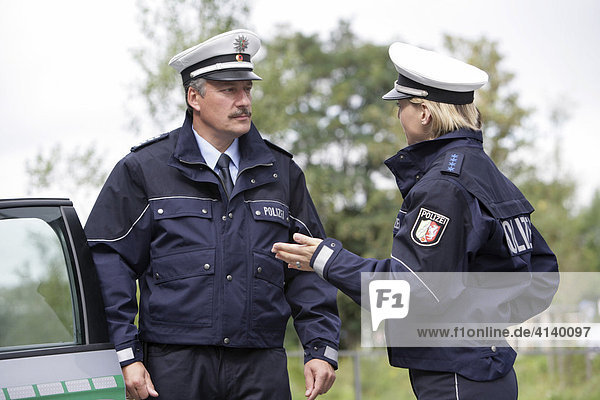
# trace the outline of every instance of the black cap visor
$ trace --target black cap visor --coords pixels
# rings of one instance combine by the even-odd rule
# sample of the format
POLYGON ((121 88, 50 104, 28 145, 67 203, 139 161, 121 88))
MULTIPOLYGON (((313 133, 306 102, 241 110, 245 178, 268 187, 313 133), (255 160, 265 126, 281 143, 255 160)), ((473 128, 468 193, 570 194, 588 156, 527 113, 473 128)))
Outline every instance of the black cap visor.
POLYGON ((263 79, 250 70, 238 70, 230 69, 228 70, 222 70, 210 72, 197 77, 198 78, 202 78, 210 80, 223 81, 232 81, 255 80, 261 80, 263 79))

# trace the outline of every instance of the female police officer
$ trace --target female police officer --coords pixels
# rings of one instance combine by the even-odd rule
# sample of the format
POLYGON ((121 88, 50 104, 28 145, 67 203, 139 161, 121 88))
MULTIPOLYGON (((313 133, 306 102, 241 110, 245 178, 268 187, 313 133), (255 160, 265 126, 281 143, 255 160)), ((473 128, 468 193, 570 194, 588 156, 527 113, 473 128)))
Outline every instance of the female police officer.
MULTIPOLYGON (((490 313, 507 323, 524 320, 546 309, 556 290, 557 279, 524 280, 513 273, 550 273, 555 277, 558 270, 556 258, 529 219, 533 208, 518 189, 500 172, 484 152, 479 112, 473 103, 474 91, 487 83, 487 74, 475 67, 445 56, 401 43, 393 43, 388 51, 399 75, 394 87, 383 99, 398 101, 398 114, 409 145, 385 162, 395 177, 404 200, 393 229, 394 236, 391 258, 384 260, 364 259, 344 249, 339 241, 329 238, 322 241, 297 234, 293 237, 299 244, 276 243, 272 248, 277 257, 302 270, 313 270, 359 303, 361 299, 361 272, 401 272, 414 277, 410 288, 422 291, 413 297, 426 304, 428 295, 432 304, 455 302, 469 292, 462 279, 451 279, 452 289, 442 293, 444 282, 433 282, 427 276, 428 272, 479 273, 509 273, 518 277, 516 284, 509 288, 499 285, 487 291, 472 290, 467 301, 458 302, 463 313, 490 313), (484 296, 474 297, 473 293, 492 293, 491 301, 484 296)), ((392 344, 388 351, 390 365, 409 368, 413 390, 419 399, 513 399, 517 397, 517 382, 513 367, 516 354, 511 347, 399 347, 392 344)), ((451 306, 446 304, 442 309, 446 312, 451 306)))

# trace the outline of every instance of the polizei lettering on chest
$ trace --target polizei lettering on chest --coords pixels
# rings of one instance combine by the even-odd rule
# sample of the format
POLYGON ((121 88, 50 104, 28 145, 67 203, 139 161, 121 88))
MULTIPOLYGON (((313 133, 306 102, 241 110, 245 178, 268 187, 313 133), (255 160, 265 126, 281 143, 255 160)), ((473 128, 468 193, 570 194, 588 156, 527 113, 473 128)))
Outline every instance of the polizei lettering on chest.
POLYGON ((284 221, 286 220, 285 213, 284 209, 276 207, 268 206, 264 206, 263 209, 264 215, 275 217, 279 218, 284 221))
POLYGON ((512 255, 516 255, 521 254, 532 249, 532 244, 531 223, 528 216, 519 216, 501 221, 507 245, 512 255))

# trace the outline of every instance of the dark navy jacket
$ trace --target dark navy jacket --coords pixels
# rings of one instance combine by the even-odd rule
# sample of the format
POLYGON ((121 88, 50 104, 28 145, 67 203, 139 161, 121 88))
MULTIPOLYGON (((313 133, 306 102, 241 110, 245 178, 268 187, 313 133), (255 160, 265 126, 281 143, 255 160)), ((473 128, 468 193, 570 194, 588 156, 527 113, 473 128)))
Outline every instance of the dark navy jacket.
MULTIPOLYGON (((465 322, 471 317, 492 313, 491 320, 497 322, 522 322, 547 308, 558 286, 558 266, 555 256, 530 221, 533 208, 518 189, 499 171, 483 150, 481 131, 458 130, 429 141, 419 142, 400 151, 385 163, 395 176, 404 200, 393 229, 394 236, 391 258, 384 260, 364 259, 344 249, 341 243, 330 238, 323 241, 310 261, 316 272, 361 304, 361 273, 398 272, 412 277, 410 303, 438 313, 455 312, 465 314, 465 322), (427 277, 431 272, 456 273, 518 272, 516 285, 486 289, 485 301, 473 296, 474 290, 469 291, 462 279, 443 282, 430 282, 427 277), (532 280, 533 273, 549 273, 550 279, 532 280)), ((390 365, 424 370, 456 372, 470 379, 482 381, 496 379, 510 371, 517 355, 510 346, 474 347, 389 347, 390 365)))
POLYGON ((336 289, 315 275, 290 270, 270 252, 273 243, 289 241, 294 232, 300 232, 316 237, 324 237, 324 231, 306 187, 303 173, 288 153, 263 140, 255 127, 239 138, 240 158, 239 174, 229 201, 217 174, 206 165, 199 149, 188 116, 182 127, 139 146, 117 164, 104 186, 90 215, 85 228, 101 283, 110 332, 123 366, 142 359, 142 341, 175 344, 208 345, 242 348, 282 348, 286 324, 291 314, 294 318, 296 330, 305 349, 305 361, 320 357, 336 367, 340 325, 336 302, 336 289), (134 324, 136 312, 136 278, 140 288, 139 333, 134 324))

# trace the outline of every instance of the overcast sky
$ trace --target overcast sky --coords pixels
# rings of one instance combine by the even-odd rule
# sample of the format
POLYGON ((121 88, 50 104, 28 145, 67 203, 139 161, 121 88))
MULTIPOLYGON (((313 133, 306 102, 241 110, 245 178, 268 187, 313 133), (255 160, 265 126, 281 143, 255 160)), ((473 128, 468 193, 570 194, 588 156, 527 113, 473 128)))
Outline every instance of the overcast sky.
MULTIPOLYGON (((600 188, 598 152, 600 134, 595 118, 600 111, 600 54, 600 2, 593 0, 575 0, 558 4, 542 0, 503 0, 473 1, 431 0, 422 2, 394 0, 355 1, 319 0, 290 1, 276 0, 256 0, 251 3, 252 16, 247 26, 266 40, 273 35, 277 24, 289 25, 292 30, 325 35, 335 27, 340 18, 351 20, 354 31, 363 39, 385 45, 397 40, 441 50, 442 33, 469 38, 486 37, 499 43, 500 50, 505 56, 503 68, 516 74, 513 87, 520 95, 524 106, 536 108, 536 137, 540 145, 559 141, 563 172, 569 173, 578 183, 577 197, 580 204, 588 203, 594 189, 600 188), (557 106, 570 118, 557 128, 548 124, 548 113, 557 106)), ((75 0, 0 0, 0 114, 2 142, 0 149, 0 198, 25 196, 25 161, 59 143, 70 149, 94 143, 101 149, 109 166, 127 153, 130 146, 142 140, 128 131, 129 113, 141 113, 127 104, 132 91, 127 88, 139 75, 130 53, 140 38, 133 1, 109 0, 98 2, 75 0)), ((554 155, 547 146, 540 146, 540 153, 532 156, 547 171, 557 171, 554 155)), ((55 192, 32 193, 37 196, 71 196, 84 215, 89 210, 88 199, 78 199, 76 194, 55 192)), ((162 132, 148 131, 142 137, 152 137, 162 132)), ((390 70, 390 85, 396 72, 390 70)))

